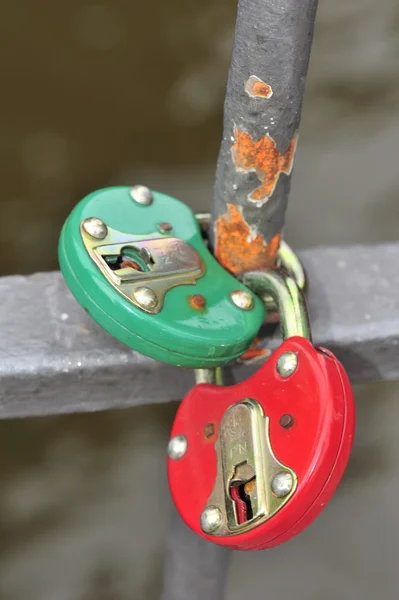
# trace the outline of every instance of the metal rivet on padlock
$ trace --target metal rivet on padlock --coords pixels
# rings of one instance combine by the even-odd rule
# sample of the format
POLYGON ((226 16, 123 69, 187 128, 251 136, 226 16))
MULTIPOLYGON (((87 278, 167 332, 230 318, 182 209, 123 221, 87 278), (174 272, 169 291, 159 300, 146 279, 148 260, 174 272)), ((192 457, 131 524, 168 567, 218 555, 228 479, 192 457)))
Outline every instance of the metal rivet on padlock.
POLYGON ((277 370, 282 377, 288 377, 294 373, 298 365, 298 359, 297 355, 293 352, 286 352, 280 356, 277 362, 276 367, 277 370))
POLYGON ((229 294, 232 301, 235 305, 243 310, 251 310, 254 302, 252 294, 244 290, 235 290, 229 294))
POLYGON ((173 460, 177 460, 183 457, 187 449, 187 439, 182 435, 176 435, 169 441, 168 448, 168 456, 173 460))
POLYGON ((354 435, 355 413, 352 390, 344 369, 331 352, 314 347, 311 341, 309 321, 303 296, 295 282, 287 275, 275 270, 250 274, 243 275, 243 281, 261 297, 272 295, 278 306, 284 341, 267 362, 249 379, 233 386, 196 385, 180 404, 172 430, 172 436, 183 435, 187 442, 186 452, 179 461, 168 460, 168 475, 173 499, 183 519, 195 532, 213 542, 235 549, 245 550, 270 548, 284 542, 300 532, 319 514, 331 497, 342 476, 349 457, 354 435))
POLYGON ((68 285, 78 301, 97 322, 112 335, 135 350, 166 363, 197 368, 212 368, 228 362, 239 356, 248 348, 265 317, 264 305, 249 289, 222 268, 207 249, 194 213, 184 204, 173 198, 139 185, 132 187, 114 187, 93 192, 76 206, 63 227, 59 247, 59 258, 61 269, 68 285), (232 296, 243 298, 241 302, 232 302, 232 296))
POLYGON ((141 185, 134 185, 130 190, 130 194, 133 200, 140 204, 146 205, 150 205, 153 200, 153 195, 151 190, 145 186, 141 185))

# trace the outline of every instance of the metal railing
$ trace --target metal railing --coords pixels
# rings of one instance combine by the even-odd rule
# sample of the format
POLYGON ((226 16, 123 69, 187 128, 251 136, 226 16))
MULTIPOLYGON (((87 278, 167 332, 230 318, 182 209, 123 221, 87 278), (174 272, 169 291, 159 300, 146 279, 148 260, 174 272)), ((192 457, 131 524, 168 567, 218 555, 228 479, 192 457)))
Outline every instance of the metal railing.
MULTIPOLYGON (((127 348, 115 340, 96 325, 72 297, 58 272, 0 278, 0 296, 2 300, 0 315, 0 414, 2 418, 23 417, 94 411, 167 402, 181 398, 193 383, 193 371, 178 368, 158 363, 127 348)), ((399 274, 396 268, 399 258, 399 244, 351 246, 315 248, 299 253, 310 281, 308 296, 314 342, 331 348, 342 361, 354 383, 399 379, 399 274)), ((190 532, 178 517, 173 516, 165 556, 165 587, 163 600, 196 600, 205 597, 209 600, 221 599, 228 563, 229 551, 206 542, 190 532)), ((232 367, 232 375, 238 379, 248 376, 251 367, 237 364, 232 367)), ((271 330, 265 330, 268 346, 273 350, 279 343, 278 328, 269 336, 271 330)))
MULTIPOLYGON (((217 174, 210 237, 211 244, 222 263, 229 254, 228 235, 223 237, 228 225, 252 244, 250 253, 239 253, 243 248, 235 242, 235 258, 242 262, 227 265, 235 273, 274 263, 284 219, 313 29, 316 1, 275 0, 240 0, 233 57, 226 99, 224 133, 217 174), (268 165, 265 161, 271 160, 274 173, 273 191, 262 185, 268 165), (255 146, 263 136, 265 147, 255 146), (235 218, 229 207, 231 202, 236 208, 235 218), (245 147, 240 149, 240 138, 245 147)), ((0 418, 25 417, 96 411, 167 402, 181 398, 193 383, 193 371, 176 368, 158 363, 123 346, 97 326, 72 297, 58 272, 0 278, 0 418)), ((399 260, 399 243, 370 246, 326 247, 305 250, 300 253, 309 281, 308 299, 314 343, 332 350, 343 363, 352 381, 357 383, 399 379, 399 274, 396 266, 399 260)), ((218 600, 222 597, 230 552, 196 537, 174 514, 166 543, 164 600, 218 600)), ((278 327, 262 332, 271 351, 279 344, 278 327)), ((232 365, 232 376, 237 379, 247 377, 252 369, 249 365, 232 365)))

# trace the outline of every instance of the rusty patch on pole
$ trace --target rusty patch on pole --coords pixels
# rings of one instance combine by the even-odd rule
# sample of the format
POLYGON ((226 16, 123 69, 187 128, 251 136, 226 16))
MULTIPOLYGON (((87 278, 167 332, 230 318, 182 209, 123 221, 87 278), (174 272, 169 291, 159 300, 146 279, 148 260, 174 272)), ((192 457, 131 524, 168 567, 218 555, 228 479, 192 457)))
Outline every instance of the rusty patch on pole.
POLYGON ((252 74, 248 79, 245 85, 245 90, 249 96, 253 97, 264 98, 269 99, 273 94, 272 87, 263 81, 258 77, 252 74))
POLYGON ((274 266, 276 261, 276 257, 279 247, 281 237, 280 233, 276 234, 268 244, 260 233, 254 233, 245 220, 241 208, 233 204, 227 204, 228 212, 224 215, 219 216, 216 222, 216 239, 215 256, 221 265, 234 275, 238 275, 247 271, 269 268, 274 266))
POLYGON ((232 147, 231 151, 234 164, 237 171, 255 171, 262 184, 253 190, 248 196, 248 200, 260 205, 264 204, 274 192, 278 180, 281 173, 289 175, 292 171, 297 140, 297 134, 292 138, 284 154, 280 154, 277 149, 275 141, 267 134, 256 141, 251 136, 249 133, 240 130, 236 127, 234 131, 235 137, 235 142, 232 147))

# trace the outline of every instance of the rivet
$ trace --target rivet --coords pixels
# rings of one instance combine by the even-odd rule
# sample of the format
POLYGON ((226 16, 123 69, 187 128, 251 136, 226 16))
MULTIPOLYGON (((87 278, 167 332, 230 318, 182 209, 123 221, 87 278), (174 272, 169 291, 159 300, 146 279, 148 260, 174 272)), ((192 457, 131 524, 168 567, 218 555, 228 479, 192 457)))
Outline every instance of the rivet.
POLYGON ((239 289, 231 292, 230 297, 233 303, 239 308, 243 310, 251 310, 254 304, 254 300, 251 293, 244 290, 239 289))
POLYGON ((134 185, 130 190, 130 195, 134 201, 142 205, 150 205, 153 201, 153 196, 151 191, 148 187, 141 185, 134 185))
POLYGON ((281 471, 275 475, 271 483, 271 488, 273 493, 276 497, 281 498, 287 496, 291 490, 293 485, 293 478, 291 473, 287 471, 281 471))
POLYGON ((280 418, 280 424, 283 428, 288 429, 294 424, 294 418, 289 414, 283 414, 280 418))
POLYGON ((149 310, 153 309, 157 306, 158 302, 157 297, 155 293, 151 288, 145 287, 138 287, 133 294, 133 299, 143 308, 149 310))
POLYGON ((206 304, 206 300, 203 295, 197 294, 196 294, 189 297, 189 302, 192 307, 193 308, 197 310, 202 310, 204 309, 206 304))
POLYGON ((294 373, 297 368, 298 364, 298 357, 296 353, 291 351, 289 351, 282 354, 278 359, 276 364, 276 368, 278 372, 281 377, 289 377, 294 373))
POLYGON ((173 228, 173 227, 170 223, 166 222, 161 222, 158 226, 160 231, 163 232, 168 232, 172 230, 173 228))
POLYGON ((201 515, 200 520, 200 525, 202 530, 206 533, 211 533, 217 530, 220 526, 222 522, 222 517, 221 512, 219 508, 211 505, 205 508, 201 515))
POLYGON ((187 438, 183 435, 177 435, 170 439, 168 445, 167 452, 169 457, 173 460, 177 460, 183 457, 187 450, 187 438))
POLYGON ((108 230, 106 224, 100 219, 95 217, 86 218, 83 222, 83 228, 86 232, 88 234, 92 237, 98 239, 103 239, 107 236, 108 230))

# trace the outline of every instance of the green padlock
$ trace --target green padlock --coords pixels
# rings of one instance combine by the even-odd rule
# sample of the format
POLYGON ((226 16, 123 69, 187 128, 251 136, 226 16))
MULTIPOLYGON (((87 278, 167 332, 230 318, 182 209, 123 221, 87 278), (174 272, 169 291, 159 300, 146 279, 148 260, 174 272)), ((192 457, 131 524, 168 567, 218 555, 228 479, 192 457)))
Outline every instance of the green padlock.
POLYGON ((61 234, 59 246, 59 260, 62 272, 73 295, 95 321, 113 336, 130 347, 157 360, 175 365, 198 368, 208 368, 222 365, 238 357, 249 347, 265 318, 265 310, 262 301, 218 264, 205 245, 194 213, 179 200, 158 192, 153 192, 143 186, 107 188, 91 193, 76 206, 66 221, 61 234))

